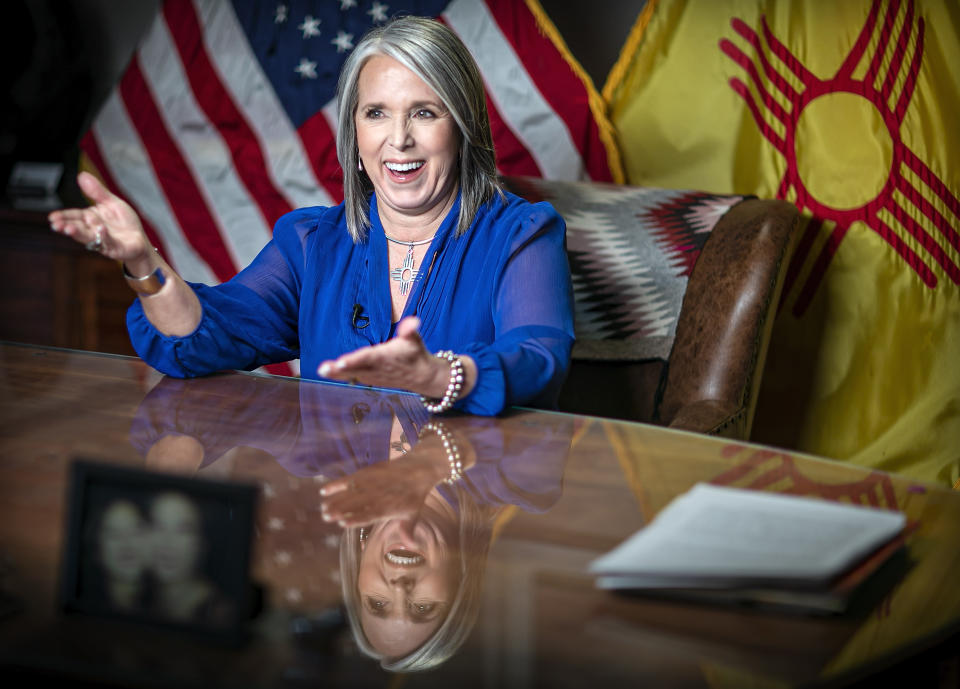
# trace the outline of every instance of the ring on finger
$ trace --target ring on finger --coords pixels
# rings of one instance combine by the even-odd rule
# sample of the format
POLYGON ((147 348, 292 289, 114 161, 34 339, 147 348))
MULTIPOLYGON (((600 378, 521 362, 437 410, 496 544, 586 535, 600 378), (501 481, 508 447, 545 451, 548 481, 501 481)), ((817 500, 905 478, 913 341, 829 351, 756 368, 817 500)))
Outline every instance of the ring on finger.
POLYGON ((95 239, 87 243, 85 247, 87 250, 99 252, 102 248, 103 244, 102 239, 103 227, 99 225, 96 229, 95 239))

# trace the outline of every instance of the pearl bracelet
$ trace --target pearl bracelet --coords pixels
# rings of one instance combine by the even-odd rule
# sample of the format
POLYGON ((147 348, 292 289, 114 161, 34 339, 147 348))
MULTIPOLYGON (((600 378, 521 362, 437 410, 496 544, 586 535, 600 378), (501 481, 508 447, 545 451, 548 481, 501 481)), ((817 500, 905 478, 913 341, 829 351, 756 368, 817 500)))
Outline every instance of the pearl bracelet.
POLYGON ((464 378, 462 361, 459 356, 448 350, 441 350, 434 355, 439 358, 444 359, 450 363, 450 379, 446 390, 441 398, 437 401, 431 401, 421 395, 420 399, 427 411, 434 414, 444 412, 451 408, 458 398, 463 385, 464 378))
POLYGON ((442 423, 430 421, 420 429, 419 435, 421 439, 427 431, 435 432, 439 437, 442 443, 450 469, 450 474, 447 478, 443 479, 444 483, 451 485, 463 477, 463 467, 459 450, 453 435, 442 423))

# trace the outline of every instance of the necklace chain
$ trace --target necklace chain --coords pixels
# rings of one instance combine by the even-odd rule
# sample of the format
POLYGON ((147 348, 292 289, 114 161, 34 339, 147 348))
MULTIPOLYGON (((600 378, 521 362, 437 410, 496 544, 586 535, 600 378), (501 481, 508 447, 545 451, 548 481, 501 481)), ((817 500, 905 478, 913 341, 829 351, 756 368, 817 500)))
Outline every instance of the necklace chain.
POLYGON ((423 240, 415 241, 406 241, 397 239, 384 234, 387 240, 394 243, 401 244, 407 246, 417 246, 430 243, 434 239, 435 235, 423 240))

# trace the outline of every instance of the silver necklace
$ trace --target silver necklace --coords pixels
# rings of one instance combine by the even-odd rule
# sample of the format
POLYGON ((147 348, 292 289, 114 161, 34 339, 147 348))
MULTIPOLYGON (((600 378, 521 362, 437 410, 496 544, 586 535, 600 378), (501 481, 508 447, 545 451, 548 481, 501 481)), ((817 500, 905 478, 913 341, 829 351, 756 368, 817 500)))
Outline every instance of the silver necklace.
POLYGON ((407 252, 401 265, 392 269, 390 274, 392 280, 400 282, 400 295, 406 295, 418 275, 419 271, 415 269, 414 254, 414 247, 431 243, 435 235, 423 240, 411 242, 399 240, 390 236, 385 234, 386 239, 390 242, 407 246, 407 252))

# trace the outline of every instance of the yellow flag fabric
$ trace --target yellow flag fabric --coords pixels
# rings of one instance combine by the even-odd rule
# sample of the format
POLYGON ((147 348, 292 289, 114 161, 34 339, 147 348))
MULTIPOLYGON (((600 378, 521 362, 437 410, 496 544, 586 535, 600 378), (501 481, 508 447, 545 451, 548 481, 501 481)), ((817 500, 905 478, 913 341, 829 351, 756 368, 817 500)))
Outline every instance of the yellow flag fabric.
POLYGON ((843 2, 751 0, 649 0, 603 91, 621 143, 629 183, 786 199, 800 208, 806 221, 791 264, 769 354, 752 439, 957 487, 960 474, 960 88, 960 3, 952 1, 847 0, 843 2))

